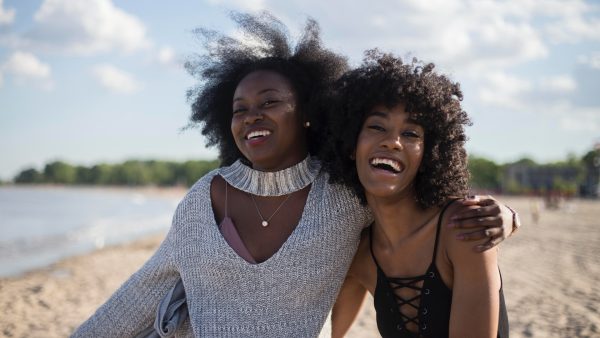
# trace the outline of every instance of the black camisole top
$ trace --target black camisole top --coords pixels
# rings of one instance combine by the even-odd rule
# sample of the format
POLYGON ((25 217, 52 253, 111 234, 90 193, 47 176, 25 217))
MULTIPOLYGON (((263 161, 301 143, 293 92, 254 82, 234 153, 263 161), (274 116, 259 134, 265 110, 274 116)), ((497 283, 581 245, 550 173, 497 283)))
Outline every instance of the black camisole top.
MULTIPOLYGON (((413 277, 389 277, 384 274, 377 261, 372 248, 372 227, 370 231, 370 248, 373 259, 377 267, 377 282, 374 297, 374 304, 378 329, 383 338, 393 337, 406 338, 443 338, 449 336, 449 326, 452 297, 452 290, 447 287, 441 278, 435 263, 439 238, 440 229, 444 212, 453 201, 444 206, 438 218, 435 242, 432 260, 425 274, 413 277), (409 288, 417 291, 414 297, 407 299, 402 298, 396 291, 403 288, 409 288), (417 311, 415 316, 410 316, 401 311, 400 308, 411 308, 417 311)), ((499 313, 498 338, 509 338, 508 318, 502 288, 500 290, 500 306, 499 313)))

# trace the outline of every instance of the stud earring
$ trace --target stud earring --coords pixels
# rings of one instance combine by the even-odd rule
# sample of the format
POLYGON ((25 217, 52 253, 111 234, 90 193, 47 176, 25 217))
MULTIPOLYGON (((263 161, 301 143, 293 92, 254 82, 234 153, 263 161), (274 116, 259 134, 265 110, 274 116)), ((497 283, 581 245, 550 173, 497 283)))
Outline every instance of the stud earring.
POLYGON ((308 121, 307 120, 304 124, 305 129, 306 128, 309 128, 310 126, 310 122, 308 121))

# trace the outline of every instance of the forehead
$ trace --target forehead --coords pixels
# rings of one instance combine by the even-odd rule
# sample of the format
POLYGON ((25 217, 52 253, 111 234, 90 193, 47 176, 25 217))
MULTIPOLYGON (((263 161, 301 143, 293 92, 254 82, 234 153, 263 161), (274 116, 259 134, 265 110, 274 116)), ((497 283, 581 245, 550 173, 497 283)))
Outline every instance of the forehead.
POLYGON ((384 104, 377 104, 370 109, 367 113, 365 118, 374 117, 379 117, 389 119, 399 119, 405 121, 405 122, 416 123, 418 124, 416 120, 417 113, 410 113, 406 111, 406 105, 403 103, 399 103, 391 107, 384 104))
POLYGON ((234 95, 236 97, 256 94, 264 91, 270 89, 282 92, 293 92, 291 82, 284 76, 276 71, 266 70, 257 70, 250 73, 243 77, 237 86, 234 95))

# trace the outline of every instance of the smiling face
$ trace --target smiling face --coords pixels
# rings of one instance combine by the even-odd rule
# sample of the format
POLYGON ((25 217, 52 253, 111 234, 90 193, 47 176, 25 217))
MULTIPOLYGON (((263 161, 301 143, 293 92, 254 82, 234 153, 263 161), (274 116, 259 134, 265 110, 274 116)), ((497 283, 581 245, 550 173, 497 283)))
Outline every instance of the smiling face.
POLYGON ((275 171, 287 168, 303 160, 308 154, 307 148, 306 133, 303 127, 303 118, 301 113, 297 111, 296 95, 289 80, 277 72, 266 70, 258 70, 248 74, 240 81, 235 91, 233 99, 233 115, 231 123, 231 130, 237 146, 243 155, 251 162, 254 169, 265 171, 275 171))
POLYGON ((360 181, 364 188, 368 200, 372 198, 401 198, 405 196, 412 197, 414 193, 413 184, 423 157, 424 145, 424 129, 410 118, 410 114, 406 112, 404 104, 399 104, 391 108, 381 105, 376 105, 368 114, 359 133, 355 153, 356 167, 360 181))

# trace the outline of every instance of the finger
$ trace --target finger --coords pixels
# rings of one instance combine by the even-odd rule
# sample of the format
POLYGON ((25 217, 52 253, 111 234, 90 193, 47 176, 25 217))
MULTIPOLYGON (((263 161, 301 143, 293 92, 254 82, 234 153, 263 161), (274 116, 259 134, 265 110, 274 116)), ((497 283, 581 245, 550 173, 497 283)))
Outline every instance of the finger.
POLYGON ((503 223, 501 217, 497 216, 485 216, 481 217, 475 217, 464 219, 451 220, 446 226, 450 228, 461 229, 467 229, 487 227, 501 227, 503 223))
POLYGON ((493 239, 498 236, 501 236, 503 232, 501 228, 488 228, 479 230, 476 231, 459 233, 456 236, 457 239, 465 241, 474 241, 483 239, 488 238, 493 239))
POLYGON ((492 206, 478 207, 467 207, 461 208, 454 213, 450 220, 451 221, 473 218, 487 217, 498 216, 502 213, 499 205, 490 205, 492 206))
POLYGON ((480 201, 480 196, 473 195, 471 196, 467 196, 463 199, 460 199, 459 202, 464 205, 477 205, 480 201))
POLYGON ((483 206, 499 205, 498 201, 492 197, 490 196, 489 196, 485 198, 480 198, 480 203, 477 204, 483 206))

